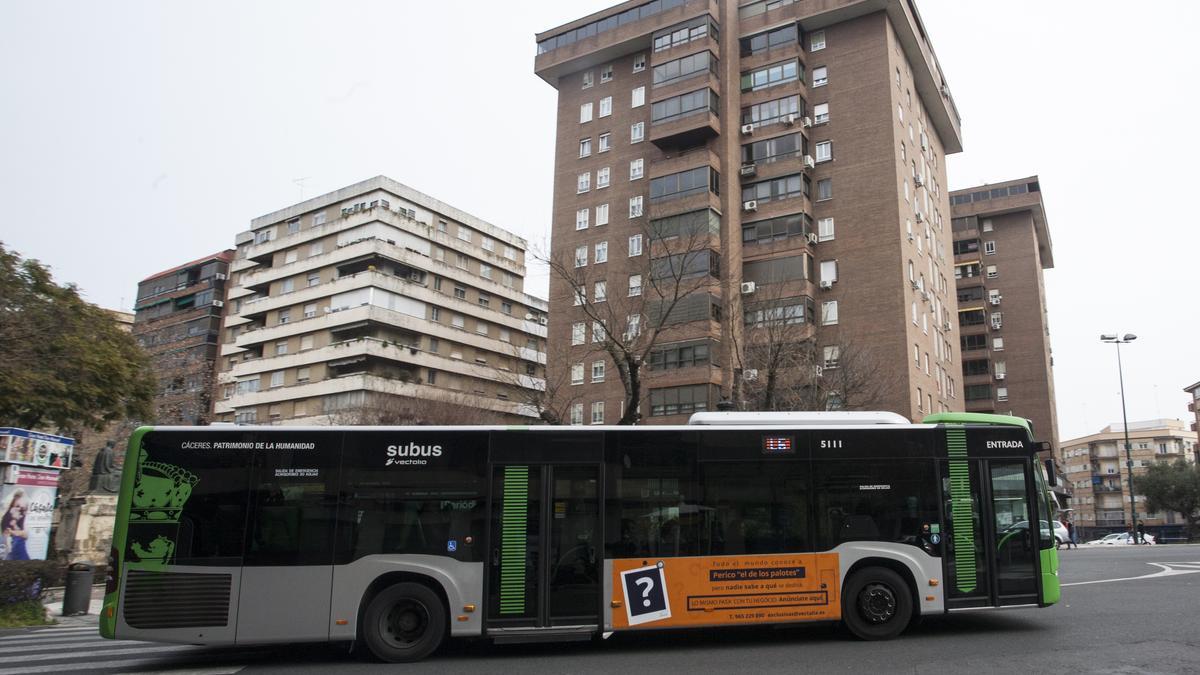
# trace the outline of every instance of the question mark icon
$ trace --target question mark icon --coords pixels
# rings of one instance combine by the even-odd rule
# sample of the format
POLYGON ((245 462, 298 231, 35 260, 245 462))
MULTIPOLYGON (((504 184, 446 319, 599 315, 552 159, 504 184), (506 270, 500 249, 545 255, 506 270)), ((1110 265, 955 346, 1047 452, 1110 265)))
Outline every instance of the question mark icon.
POLYGON ((643 599, 643 605, 647 607, 651 606, 651 601, 647 598, 654 585, 654 581, 648 577, 642 577, 635 580, 635 584, 644 587, 641 594, 643 599))

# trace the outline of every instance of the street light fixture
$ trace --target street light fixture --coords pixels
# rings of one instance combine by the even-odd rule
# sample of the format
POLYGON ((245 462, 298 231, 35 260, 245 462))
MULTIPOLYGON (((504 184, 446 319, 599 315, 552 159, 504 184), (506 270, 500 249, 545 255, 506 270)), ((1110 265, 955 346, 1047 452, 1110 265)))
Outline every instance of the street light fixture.
POLYGON ((1129 343, 1137 339, 1136 334, 1127 333, 1118 339, 1118 334, 1102 334, 1100 338, 1102 342, 1115 344, 1117 349, 1118 366, 1121 398, 1124 439, 1130 498, 1132 533, 1135 543, 1141 543, 1138 533, 1138 524, 1135 501, 1133 471, 1133 462, 1131 456, 1131 445, 1129 437, 1123 381, 1123 369, 1120 354, 1120 345, 1129 343))

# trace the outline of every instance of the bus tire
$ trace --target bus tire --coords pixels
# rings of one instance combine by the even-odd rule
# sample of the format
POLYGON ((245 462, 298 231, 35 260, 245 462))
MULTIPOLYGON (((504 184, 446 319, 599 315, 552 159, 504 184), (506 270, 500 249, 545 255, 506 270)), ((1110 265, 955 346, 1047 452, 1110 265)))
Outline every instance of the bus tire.
POLYGON ((420 583, 404 582, 395 584, 379 592, 367 606, 363 616, 361 637, 373 655, 385 662, 411 662, 420 660, 434 652, 444 640, 447 630, 447 609, 434 591, 420 583))
POLYGON ((913 614, 912 594, 908 585, 898 573, 883 567, 868 567, 855 572, 844 585, 842 601, 843 609, 843 622, 854 635, 863 640, 885 640, 897 637, 909 624, 913 614))

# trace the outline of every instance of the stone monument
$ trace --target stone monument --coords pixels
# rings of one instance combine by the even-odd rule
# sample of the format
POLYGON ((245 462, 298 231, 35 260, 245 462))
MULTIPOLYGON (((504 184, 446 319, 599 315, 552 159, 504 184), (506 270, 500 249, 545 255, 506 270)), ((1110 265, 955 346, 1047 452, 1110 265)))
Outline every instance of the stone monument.
POLYGON ((65 507, 56 542, 57 548, 68 555, 70 561, 87 560, 100 565, 106 564, 110 549, 121 479, 122 457, 115 449, 115 441, 109 439, 96 456, 86 493, 70 499, 65 507))

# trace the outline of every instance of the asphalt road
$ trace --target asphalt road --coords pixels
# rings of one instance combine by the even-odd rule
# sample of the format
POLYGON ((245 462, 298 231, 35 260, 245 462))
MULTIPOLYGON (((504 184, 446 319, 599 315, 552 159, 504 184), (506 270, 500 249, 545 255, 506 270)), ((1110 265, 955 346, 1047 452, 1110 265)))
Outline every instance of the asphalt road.
MULTIPOLYGON (((453 642, 425 662, 401 666, 373 663, 363 656, 323 646, 243 649, 178 648, 187 651, 123 655, 138 661, 118 664, 99 651, 93 656, 94 672, 155 672, 177 670, 206 673, 301 673, 401 671, 408 673, 645 673, 649 672, 982 673, 1200 673, 1200 546, 1095 547, 1062 551, 1063 602, 1049 609, 987 610, 926 619, 898 640, 881 643, 858 642, 833 625, 699 630, 616 635, 609 640, 584 643, 497 646, 482 642, 453 642)), ((43 633, 27 633, 28 638, 0 635, 0 661, 13 640, 33 644, 43 633)), ((87 667, 82 661, 71 668, 46 660, 43 672, 65 672, 87 667)), ((105 642, 104 650, 129 644, 105 642)))

